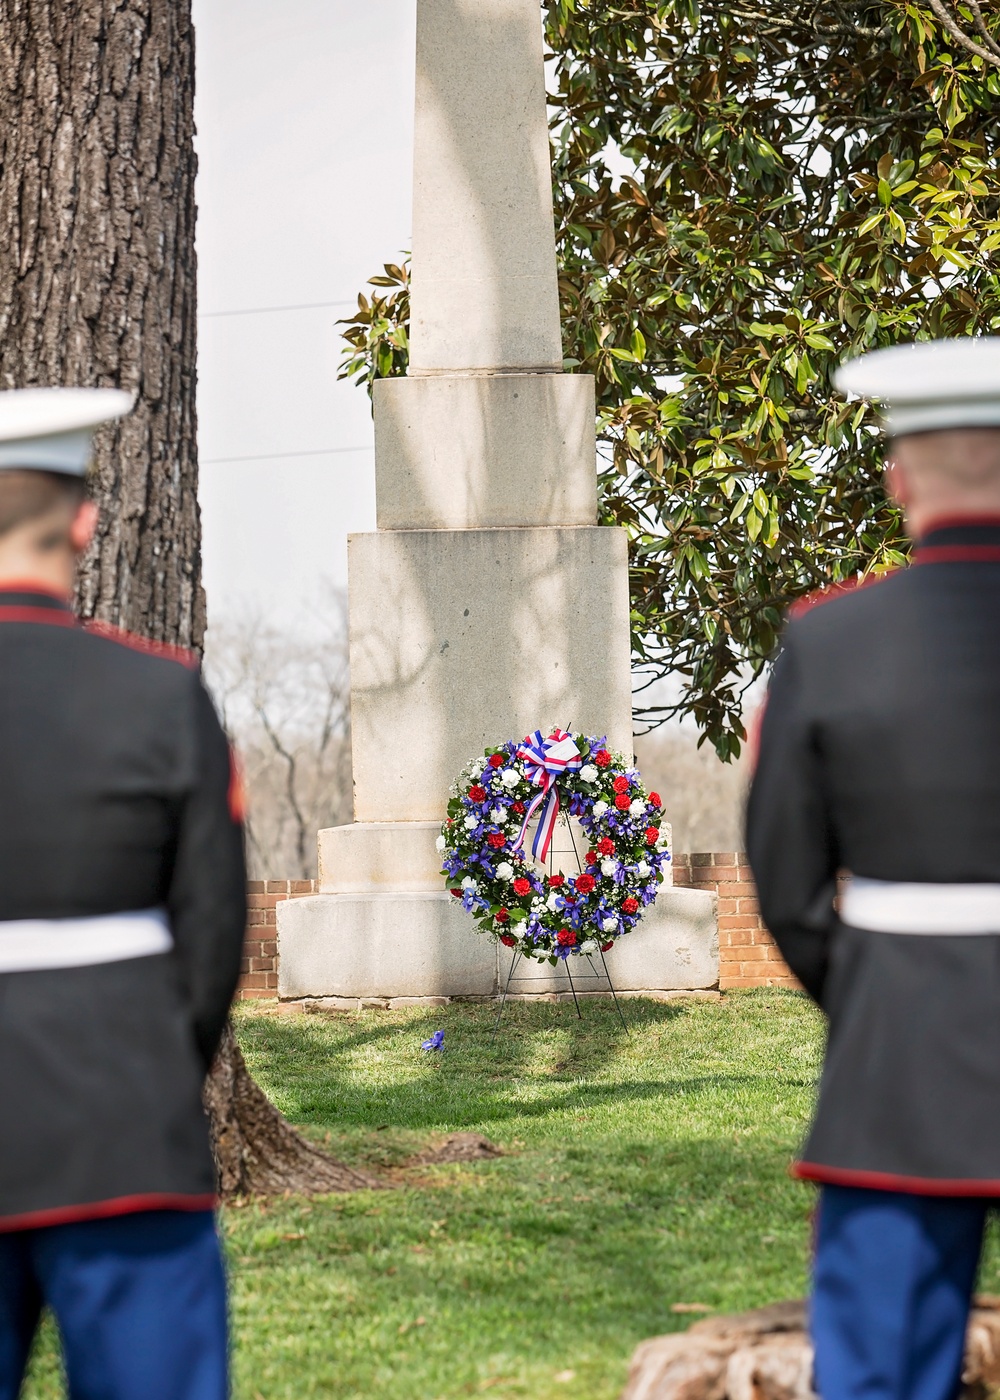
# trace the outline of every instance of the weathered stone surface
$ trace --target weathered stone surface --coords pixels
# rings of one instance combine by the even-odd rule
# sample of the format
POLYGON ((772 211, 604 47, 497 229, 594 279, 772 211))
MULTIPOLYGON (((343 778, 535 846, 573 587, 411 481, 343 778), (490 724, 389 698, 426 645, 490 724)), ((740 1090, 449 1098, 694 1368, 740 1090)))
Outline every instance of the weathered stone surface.
POLYGON ((319 895, 292 900, 278 905, 279 997, 384 998, 492 994, 496 984, 496 957, 493 945, 470 929, 468 915, 446 894, 418 893, 319 895))
POLYGON ((597 524, 594 380, 589 375, 515 374, 383 379, 374 384, 377 525, 379 529, 458 529, 597 524))
MULTIPOLYGON (((616 990, 624 994, 684 989, 705 989, 717 986, 719 973, 717 925, 714 896, 705 891, 666 887, 661 890, 655 905, 645 914, 640 924, 605 954, 607 968, 616 990)), ((520 959, 510 991, 520 996, 570 992, 566 968, 520 959)), ((576 956, 569 963, 578 994, 610 991, 600 957, 588 958, 576 956)), ((505 986, 513 958, 512 951, 500 946, 500 986, 505 986)))
POLYGON ((410 374, 498 368, 562 368, 550 161, 546 112, 540 8, 535 0, 418 0, 413 219, 413 260, 410 374))
POLYGON ((349 537, 353 763, 356 789, 355 818, 361 822, 442 820, 450 787, 460 768, 488 745, 551 725, 607 734, 612 745, 630 754, 632 741, 627 540, 622 530, 598 527, 459 531, 390 531, 349 537))
POLYGON ((403 891, 440 893, 444 888, 440 856, 435 844, 441 830, 444 812, 439 820, 424 822, 386 822, 358 823, 321 830, 318 835, 320 892, 336 894, 403 891))
MULTIPOLYGON (((813 1350, 807 1331, 806 1303, 794 1300, 737 1315, 709 1318, 692 1326, 686 1333, 653 1338, 639 1345, 634 1354, 622 1400, 817 1400, 812 1384, 813 1350)), ((1000 1385, 1000 1300, 980 1296, 970 1317, 962 1382, 964 1400, 980 1400, 1000 1385)))

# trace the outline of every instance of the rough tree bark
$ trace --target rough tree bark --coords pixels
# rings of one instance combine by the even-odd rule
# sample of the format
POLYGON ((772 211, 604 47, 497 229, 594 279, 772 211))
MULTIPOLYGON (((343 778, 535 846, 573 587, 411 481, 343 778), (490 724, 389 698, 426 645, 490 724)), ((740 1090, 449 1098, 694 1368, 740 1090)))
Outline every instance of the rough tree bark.
MULTIPOLYGON (((0 388, 46 385, 117 386, 136 392, 137 408, 122 424, 99 434, 95 446, 94 494, 103 508, 99 532, 80 576, 79 612, 168 643, 201 649, 205 628, 197 486, 194 84, 194 39, 189 0, 0 0, 0 388)), ((244 1193, 351 1189, 371 1182, 325 1157, 293 1131, 250 1077, 230 1030, 206 1090, 223 1187, 244 1193)))

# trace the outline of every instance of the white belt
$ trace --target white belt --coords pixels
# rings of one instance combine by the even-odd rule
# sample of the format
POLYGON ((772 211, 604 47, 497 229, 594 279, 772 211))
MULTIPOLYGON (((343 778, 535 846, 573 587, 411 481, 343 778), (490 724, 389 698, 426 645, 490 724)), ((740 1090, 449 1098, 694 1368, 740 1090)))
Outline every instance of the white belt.
POLYGON ((0 921, 0 973, 87 966, 165 953, 174 946, 165 909, 152 909, 91 917, 56 919, 33 919, 0 921))
POLYGON ((843 890, 840 903, 840 920, 849 926, 867 930, 905 934, 954 935, 1000 934, 1000 883, 906 883, 851 877, 843 890))

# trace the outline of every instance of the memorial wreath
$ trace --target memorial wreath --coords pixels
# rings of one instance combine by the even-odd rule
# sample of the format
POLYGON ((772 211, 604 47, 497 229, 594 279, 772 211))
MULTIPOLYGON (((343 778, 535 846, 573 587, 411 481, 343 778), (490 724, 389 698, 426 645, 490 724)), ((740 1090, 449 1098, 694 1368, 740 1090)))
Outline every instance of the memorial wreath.
POLYGON ((670 855, 661 841, 661 802, 658 793, 646 793, 637 770, 602 739, 556 730, 545 739, 539 730, 522 742, 508 741, 467 765, 454 785, 446 819, 437 843, 449 889, 486 932, 525 955, 554 963, 575 954, 589 955, 608 951, 616 940, 634 927, 655 897, 670 855), (577 872, 541 871, 525 856, 524 845, 530 823, 537 818, 531 853, 544 865, 561 808, 578 820, 589 846, 577 872))

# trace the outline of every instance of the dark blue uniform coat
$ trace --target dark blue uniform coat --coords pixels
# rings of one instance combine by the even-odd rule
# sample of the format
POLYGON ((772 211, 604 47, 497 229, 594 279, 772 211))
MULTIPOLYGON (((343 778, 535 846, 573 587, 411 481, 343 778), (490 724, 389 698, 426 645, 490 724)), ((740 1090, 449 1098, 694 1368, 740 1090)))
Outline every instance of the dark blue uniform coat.
POLYGON ((771 685, 748 807, 747 842, 765 921, 791 968, 829 1017, 829 1036, 817 1111, 797 1174, 823 1182, 940 1194, 1000 1195, 1000 936, 874 932, 845 926, 834 908, 838 871, 890 883, 1000 883, 1000 520, 941 525, 922 541, 911 567, 811 607, 789 623, 771 685))
POLYGON ((81 628, 64 602, 37 590, 0 590, 0 920, 63 919, 163 908, 168 916, 175 947, 168 953, 79 967, 0 973, 0 1231, 165 1207, 203 1209, 214 1203, 216 1184, 200 1094, 238 979, 245 914, 245 874, 240 813, 233 804, 230 751, 208 695, 190 658, 117 634, 81 628))

